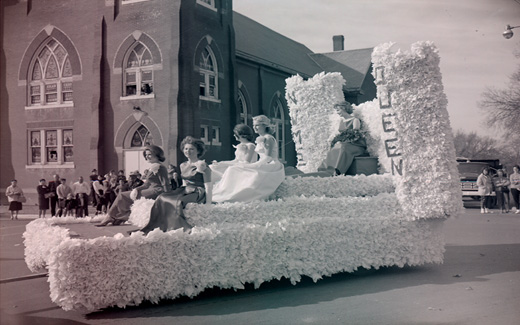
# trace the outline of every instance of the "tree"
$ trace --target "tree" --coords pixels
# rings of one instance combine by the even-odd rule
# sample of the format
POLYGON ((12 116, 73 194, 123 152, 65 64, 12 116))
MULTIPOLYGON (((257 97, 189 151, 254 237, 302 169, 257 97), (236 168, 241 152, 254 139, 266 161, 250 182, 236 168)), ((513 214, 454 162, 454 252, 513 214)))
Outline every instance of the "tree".
POLYGON ((459 130, 455 132, 454 139, 455 148, 457 157, 472 159, 498 159, 500 153, 498 140, 492 138, 487 136, 478 136, 476 132, 466 133, 460 130, 459 130))
MULTIPOLYGON (((509 82, 507 87, 503 89, 499 89, 492 87, 487 87, 483 93, 479 105, 487 117, 487 125, 504 131, 508 134, 514 135, 520 138, 520 128, 519 124, 520 118, 520 65, 518 65, 516 70, 509 78, 509 82)), ((515 53, 516 58, 520 58, 520 46, 515 53)))
POLYGON ((486 136, 478 136, 475 132, 467 133, 459 130, 454 133, 454 143, 457 157, 471 159, 499 159, 501 163, 506 169, 508 173, 512 173, 512 166, 520 163, 520 142, 514 136, 507 140, 502 142, 496 139, 486 136))

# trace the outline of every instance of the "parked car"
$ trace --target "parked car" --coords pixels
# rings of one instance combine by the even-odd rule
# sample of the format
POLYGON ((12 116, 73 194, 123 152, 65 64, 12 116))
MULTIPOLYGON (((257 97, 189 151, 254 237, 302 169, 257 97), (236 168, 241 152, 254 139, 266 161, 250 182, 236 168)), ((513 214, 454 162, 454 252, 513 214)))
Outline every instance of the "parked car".
MULTIPOLYGON (((496 174, 496 170, 503 167, 498 159, 489 160, 491 159, 475 159, 457 158, 460 181, 463 198, 476 200, 480 200, 480 195, 478 195, 478 188, 476 182, 478 177, 481 173, 484 167, 489 167, 490 171, 490 174, 493 178, 496 174)), ((492 196, 495 197, 495 193, 493 190, 492 196)), ((493 207, 495 204, 495 199, 493 199, 493 207)))

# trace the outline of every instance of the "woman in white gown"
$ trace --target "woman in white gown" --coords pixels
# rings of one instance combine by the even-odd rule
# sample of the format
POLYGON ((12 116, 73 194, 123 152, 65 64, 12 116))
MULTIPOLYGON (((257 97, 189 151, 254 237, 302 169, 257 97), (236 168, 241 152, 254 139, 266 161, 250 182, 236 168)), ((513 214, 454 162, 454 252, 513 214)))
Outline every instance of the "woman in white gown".
POLYGON ((253 128, 259 135, 256 140, 256 151, 259 156, 258 161, 252 163, 244 162, 238 162, 228 167, 223 174, 220 181, 215 184, 213 191, 213 202, 248 202, 256 200, 264 200, 274 193, 277 188, 285 178, 284 167, 282 163, 278 160, 278 147, 276 139, 270 134, 272 129, 270 125, 270 120, 264 115, 253 117, 253 128))
POLYGON ((235 160, 223 161, 219 162, 215 161, 209 166, 212 171, 212 179, 213 183, 217 183, 222 177, 222 176, 228 167, 241 163, 252 163, 258 161, 258 155, 255 151, 255 144, 253 143, 254 137, 254 132, 247 124, 239 124, 234 127, 233 131, 235 139, 240 143, 235 146, 235 160))

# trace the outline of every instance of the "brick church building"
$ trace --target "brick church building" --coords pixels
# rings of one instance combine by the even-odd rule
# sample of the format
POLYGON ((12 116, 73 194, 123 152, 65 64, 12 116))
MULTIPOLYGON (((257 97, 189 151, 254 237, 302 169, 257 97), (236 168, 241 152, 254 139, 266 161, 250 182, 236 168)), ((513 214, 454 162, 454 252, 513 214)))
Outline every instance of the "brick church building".
POLYGON ((333 52, 314 53, 304 45, 294 41, 234 11, 231 0, 1 0, 0 10, 0 190, 3 203, 6 198, 3 194, 11 179, 16 178, 30 199, 41 177, 50 180, 53 174, 58 174, 72 182, 82 175, 86 178, 94 168, 103 173, 113 170, 142 170, 147 167, 141 152, 146 144, 153 143, 165 149, 166 163, 178 164, 184 160, 178 146, 184 136, 192 135, 203 139, 207 145, 206 161, 232 159, 234 152, 232 130, 237 123, 252 124, 252 117, 261 114, 269 116, 277 126, 275 134, 280 146, 280 158, 286 166, 295 166, 296 159, 285 95, 285 79, 298 73, 306 79, 320 72, 340 71, 346 80, 345 99, 356 104, 375 98, 376 90, 371 73, 371 49, 343 51, 343 36, 334 36, 333 52))

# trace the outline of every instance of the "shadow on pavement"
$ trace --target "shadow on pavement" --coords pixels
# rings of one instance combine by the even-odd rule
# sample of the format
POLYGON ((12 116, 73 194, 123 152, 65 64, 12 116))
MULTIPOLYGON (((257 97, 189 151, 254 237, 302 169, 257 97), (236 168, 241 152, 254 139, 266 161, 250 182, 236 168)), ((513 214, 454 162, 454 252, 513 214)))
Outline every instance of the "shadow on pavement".
POLYGON ((86 315, 87 319, 108 319, 173 316, 198 316, 225 315, 260 310, 264 310, 307 305, 348 297, 382 292, 391 290, 424 285, 446 285, 458 283, 487 281, 486 276, 494 274, 520 271, 520 243, 499 245, 465 246, 447 246, 443 265, 429 265, 417 267, 387 267, 376 270, 362 269, 353 273, 342 273, 327 277, 315 283, 309 277, 302 277, 301 282, 293 286, 288 279, 275 280, 262 284, 259 289, 254 289, 253 285, 247 284, 245 289, 235 291, 231 289, 208 289, 193 299, 182 297, 172 300, 162 300, 158 305, 147 302, 135 307, 119 308, 109 308, 86 315))
MULTIPOLYGON (((1 323, 6 325, 10 324, 15 325, 13 324, 20 325, 32 325, 36 324, 41 325, 72 325, 89 324, 85 323, 76 321, 70 319, 50 318, 46 317, 30 316, 23 314, 11 315, 4 312, 0 310, 1 319, 1 323)), ((57 306, 56 309, 60 309, 57 306)))

